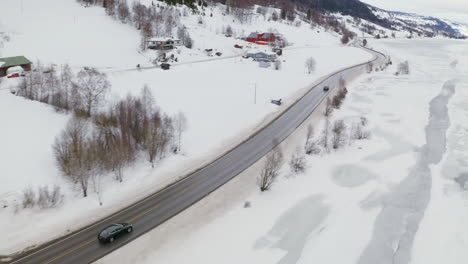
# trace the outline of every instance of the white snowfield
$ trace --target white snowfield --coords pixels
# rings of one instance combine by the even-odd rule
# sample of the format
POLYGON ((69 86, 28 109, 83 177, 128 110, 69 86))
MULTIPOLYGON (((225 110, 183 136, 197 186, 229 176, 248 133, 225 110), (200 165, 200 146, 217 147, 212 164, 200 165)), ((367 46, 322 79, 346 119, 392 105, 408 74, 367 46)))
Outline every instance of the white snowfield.
POLYGON ((0 119, 3 125, 0 131, 0 172, 3 182, 0 189, 0 256, 8 255, 69 233, 106 216, 152 193, 210 161, 241 141, 278 114, 303 93, 318 79, 334 71, 369 60, 371 55, 357 48, 343 47, 335 36, 320 29, 312 29, 306 24, 296 26, 267 21, 262 17, 255 17, 250 24, 232 23, 232 17, 221 15, 222 9, 214 8, 212 17, 204 16, 204 24, 199 25, 196 16, 181 17, 195 42, 193 49, 180 48, 180 54, 173 52, 181 59, 168 71, 157 69, 134 71, 136 64, 149 65, 157 52, 139 53, 140 35, 134 27, 109 18, 100 7, 82 7, 73 0, 2 0, 0 4, 0 30, 11 38, 0 47, 1 56, 25 56, 32 61, 60 65, 68 62, 75 71, 86 65, 106 71, 112 84, 110 103, 131 93, 139 93, 144 84, 149 85, 161 110, 173 115, 181 111, 187 116, 189 127, 183 138, 182 147, 183 155, 173 155, 157 163, 154 170, 144 157, 124 172, 124 184, 116 182, 110 174, 102 181, 104 204, 100 207, 91 183, 88 198, 82 198, 80 190, 64 180, 56 167, 52 147, 55 138, 65 126, 70 115, 55 112, 52 107, 11 95, 5 81, 0 84, 0 119), (281 70, 259 68, 258 63, 238 57, 244 50, 234 49, 235 43, 247 47, 248 43, 222 34, 222 26, 232 25, 236 37, 255 31, 267 31, 273 27, 284 35, 293 46, 283 51, 281 70), (59 185, 64 195, 64 205, 48 210, 31 209, 14 211, 25 189, 59 185), (207 47, 224 53, 219 59, 207 62, 193 63, 197 61, 216 59, 203 52, 207 47), (307 74, 304 66, 305 60, 311 56, 316 60, 316 70, 311 74, 307 74), (271 104, 269 100, 283 98, 284 106, 278 107, 271 104))
MULTIPOLYGON (((371 264, 380 263, 455 264, 468 263, 468 233, 466 226, 468 219, 467 165, 468 127, 468 43, 464 41, 430 39, 426 40, 399 40, 371 41, 370 46, 391 56, 394 64, 385 71, 364 75, 348 86, 349 93, 342 108, 334 113, 331 120, 344 119, 348 125, 363 116, 368 118, 371 140, 355 141, 340 150, 307 158, 308 172, 293 177, 286 164, 282 169, 282 175, 270 191, 261 194, 254 182, 262 165, 262 160, 235 179, 205 199, 137 240, 101 259, 96 263, 154 263, 177 264, 200 263, 263 263, 267 264, 314 263, 348 263, 371 264), (409 60, 410 75, 395 76, 397 64, 409 60), (243 208, 246 201, 252 205, 248 208, 243 208)), ((307 124, 313 124, 317 135, 323 125, 323 117, 315 114, 309 120, 281 145, 288 159, 296 146, 303 147, 307 124)))

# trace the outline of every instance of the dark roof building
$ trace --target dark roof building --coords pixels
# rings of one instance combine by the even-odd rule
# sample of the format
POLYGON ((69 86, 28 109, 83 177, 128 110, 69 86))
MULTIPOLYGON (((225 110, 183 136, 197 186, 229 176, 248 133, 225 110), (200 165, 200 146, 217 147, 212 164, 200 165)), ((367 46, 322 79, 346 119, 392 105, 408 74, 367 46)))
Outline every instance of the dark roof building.
POLYGON ((15 56, 17 57, 12 57, 0 58, 0 77, 4 77, 7 73, 7 69, 13 67, 20 66, 26 71, 30 71, 32 62, 23 56, 15 56))

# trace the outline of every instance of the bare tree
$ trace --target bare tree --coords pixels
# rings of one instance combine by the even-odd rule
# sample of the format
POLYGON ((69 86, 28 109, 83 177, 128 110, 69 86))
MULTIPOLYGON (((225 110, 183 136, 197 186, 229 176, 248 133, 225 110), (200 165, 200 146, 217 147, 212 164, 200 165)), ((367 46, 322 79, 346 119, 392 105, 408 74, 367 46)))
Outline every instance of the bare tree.
POLYGON ((146 7, 138 2, 133 2, 132 6, 133 16, 133 20, 138 30, 140 30, 145 19, 146 11, 146 7))
POLYGON ((315 72, 316 63, 314 58, 311 57, 307 59, 305 63, 306 68, 309 74, 313 72, 314 70, 315 72))
POLYGON ((324 114, 325 117, 329 117, 331 115, 333 111, 333 107, 332 102, 329 97, 328 99, 327 97, 326 102, 324 114))
POLYGON ((275 11, 274 10, 271 16, 271 19, 274 21, 278 21, 279 17, 278 13, 275 11))
POLYGON ((341 106, 346 96, 348 91, 347 91, 346 87, 342 87, 344 88, 340 88, 338 92, 333 98, 332 102, 332 106, 336 109, 339 109, 341 106))
POLYGON ((83 196, 87 197, 88 184, 90 175, 88 170, 89 168, 87 165, 88 160, 87 145, 87 138, 89 126, 86 120, 74 117, 69 121, 65 130, 57 137, 53 147, 58 166, 63 175, 67 177, 75 184, 79 184, 82 188, 83 196))
POLYGON ((229 25, 228 25, 225 30, 225 34, 228 36, 232 36, 233 35, 233 31, 231 26, 229 25))
POLYGON ((190 36, 188 32, 187 32, 185 36, 184 46, 190 49, 193 47, 194 43, 193 39, 190 36))
POLYGON ((371 73, 373 70, 373 64, 374 63, 370 62, 368 63, 367 64, 367 73, 371 73))
POLYGON ((83 107, 87 115, 91 116, 92 112, 96 107, 100 106, 103 102, 111 85, 107 78, 105 74, 100 72, 93 68, 84 68, 78 73, 77 77, 77 81, 74 85, 76 86, 77 91, 83 100, 83 107))
POLYGON ((148 23, 143 23, 141 33, 141 41, 140 46, 141 50, 146 50, 147 46, 147 43, 153 35, 154 34, 153 29, 153 27, 151 23, 147 22, 148 23))
POLYGON ((262 192, 269 190, 279 175, 279 171, 282 165, 283 161, 283 155, 279 146, 276 146, 271 152, 267 154, 265 163, 260 175, 257 178, 257 184, 262 192))
POLYGON ((128 6, 127 1, 120 1, 117 7, 118 16, 122 23, 126 23, 128 20, 130 15, 130 11, 128 6))
POLYGON ((74 77, 70 67, 68 64, 66 64, 62 66, 62 68, 61 73, 59 79, 60 79, 60 83, 61 89, 63 92, 62 104, 61 104, 64 109, 69 110, 71 107, 70 99, 72 83, 74 77))
POLYGON ((116 0, 104 0, 104 1, 103 5, 105 9, 107 14, 112 17, 115 16, 116 4, 116 0))
POLYGON ((310 124, 309 123, 307 127, 306 138, 306 142, 313 138, 314 134, 314 129, 312 125, 310 124))
POLYGON ((336 120, 333 125, 332 130, 332 145, 334 149, 338 149, 339 147, 343 146, 344 142, 346 138, 346 125, 345 125, 343 120, 336 120))
POLYGON ((181 26, 177 28, 177 38, 181 40, 183 44, 185 42, 185 38, 186 38, 187 31, 184 26, 181 26))
POLYGON ((22 203, 22 207, 23 209, 28 208, 33 208, 36 204, 36 195, 34 191, 31 187, 29 187, 23 191, 22 203))
POLYGON ((177 138, 177 150, 176 152, 181 150, 181 141, 182 135, 186 130, 188 126, 187 125, 187 119, 184 113, 183 112, 179 112, 173 119, 174 120, 174 124, 175 134, 177 138))
POLYGON ((306 162, 305 157, 302 151, 301 152, 301 148, 297 147, 296 150, 291 157, 289 161, 289 165, 291 170, 291 172, 296 173, 294 174, 303 173, 306 169, 306 162))
POLYGON ((330 151, 329 135, 330 131, 330 123, 329 118, 326 118, 325 122, 321 135, 319 142, 319 143, 327 152, 330 151))
POLYGON ((49 187, 47 186, 40 187, 38 192, 37 205, 42 209, 51 208, 55 207, 63 202, 63 196, 60 191, 60 187, 56 185, 54 185, 52 190, 49 190, 49 187))
POLYGON ((408 61, 407 61, 400 63, 398 66, 397 73, 402 75, 406 75, 410 74, 409 65, 408 61))
POLYGON ((274 65, 274 69, 276 70, 280 70, 282 66, 281 61, 282 60, 277 59, 276 61, 275 59, 274 65))
POLYGON ((366 127, 368 122, 366 118, 365 117, 361 117, 359 122, 354 123, 351 129, 350 137, 350 141, 352 140, 356 140, 369 139, 370 137, 370 131, 366 130, 365 127, 366 127))
POLYGON ((314 140, 314 130, 312 126, 312 125, 309 124, 307 127, 306 141, 305 142, 304 148, 305 152, 307 155, 311 155, 320 153, 320 149, 317 140, 314 140))

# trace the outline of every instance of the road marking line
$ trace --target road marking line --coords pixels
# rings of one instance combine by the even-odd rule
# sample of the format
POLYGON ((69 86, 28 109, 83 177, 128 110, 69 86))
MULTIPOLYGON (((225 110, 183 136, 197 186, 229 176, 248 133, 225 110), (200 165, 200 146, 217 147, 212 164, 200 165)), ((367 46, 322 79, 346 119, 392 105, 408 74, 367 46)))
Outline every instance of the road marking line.
MULTIPOLYGON (((160 204, 157 204, 149 209, 137 215, 129 220, 130 223, 135 221, 136 220, 149 213, 160 207, 160 204)), ((182 190, 179 194, 182 194, 199 185, 204 182, 208 180, 210 178, 205 178, 195 184, 192 185, 182 190)))
POLYGON ((207 177, 203 179, 198 182, 197 182, 194 184, 184 189, 180 192, 178 193, 179 195, 185 193, 190 190, 196 187, 209 179, 211 179, 207 177))
POLYGON ((145 211, 130 219, 128 222, 133 222, 138 219, 152 211, 158 208, 159 206, 160 208, 160 204, 158 204, 145 211))
POLYGON ((229 167, 231 167, 231 165, 239 161, 239 160, 241 160, 236 157, 232 157, 234 158, 227 163, 229 164, 225 164, 227 165, 223 167, 226 169, 229 167))
POLYGON ((87 245, 97 240, 93 238, 93 239, 90 240, 70 250, 69 250, 62 254, 54 258, 49 260, 46 262, 44 262, 44 264, 48 264, 57 260, 64 257, 65 256, 77 250, 82 248, 87 245))

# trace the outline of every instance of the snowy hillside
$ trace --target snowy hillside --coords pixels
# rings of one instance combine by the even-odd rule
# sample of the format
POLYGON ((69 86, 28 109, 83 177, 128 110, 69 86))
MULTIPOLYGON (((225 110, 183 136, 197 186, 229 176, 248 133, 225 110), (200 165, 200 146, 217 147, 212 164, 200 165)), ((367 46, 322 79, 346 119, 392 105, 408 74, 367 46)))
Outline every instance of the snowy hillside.
POLYGON ((4 235, 0 240, 0 255, 7 255, 78 229, 154 192, 216 157, 242 140, 277 115, 302 94, 318 79, 341 68, 368 61, 371 57, 368 53, 356 48, 343 46, 337 37, 320 28, 311 29, 309 24, 298 22, 268 21, 269 13, 265 15, 253 13, 248 23, 241 23, 230 15, 222 15, 226 7, 218 5, 207 6, 211 15, 203 16, 201 24, 198 15, 184 15, 184 7, 178 7, 180 23, 186 27, 194 41, 193 49, 181 47, 171 53, 179 58, 168 72, 152 66, 152 62, 159 54, 155 51, 140 51, 140 33, 134 26, 109 17, 102 7, 80 5, 74 0, 22 0, 3 0, 0 4, 0 27, 3 43, 0 47, 0 54, 5 57, 23 55, 35 63, 50 64, 59 72, 63 64, 69 64, 74 73, 85 67, 94 67, 106 73, 112 87, 103 109, 128 94, 139 94, 143 86, 147 84, 158 106, 170 116, 183 112, 187 118, 189 126, 182 139, 182 153, 159 160, 153 170, 145 155, 139 156, 137 161, 125 169, 123 184, 116 181, 112 175, 103 175, 102 189, 98 195, 96 184, 90 183, 89 197, 83 198, 78 187, 60 175, 52 150, 55 139, 65 127, 69 115, 55 112, 53 107, 12 95, 4 82, 0 83, 0 108, 8 128, 0 130, 2 166, 1 174, 9 182, 0 186, 0 230, 4 235), (252 45, 240 39, 251 32, 264 32, 275 30, 291 43, 283 51, 280 70, 259 67, 259 63, 241 57, 252 45), (21 202, 27 189, 37 190, 41 187, 59 186, 64 197, 62 205, 50 209, 30 208, 22 209, 21 202), (315 71, 308 75, 304 62, 311 57, 316 61, 315 71), (269 100, 282 98, 285 103, 280 107, 271 104, 269 100), (210 56, 204 49, 212 49, 223 53, 218 57, 210 56), (227 38, 223 32, 228 25, 232 27, 233 35, 227 38), (137 70, 136 64, 150 67, 137 70), (242 45, 244 49, 233 48, 235 44, 242 45), (98 200, 104 201, 101 207, 98 200), (39 229, 44 232, 33 232, 39 229))
POLYGON ((424 36, 428 37, 437 36, 444 36, 454 38, 462 38, 468 36, 468 25, 466 25, 452 21, 409 13, 391 11, 387 11, 370 5, 369 7, 377 17, 388 21, 394 30, 409 32, 417 36, 424 36))

